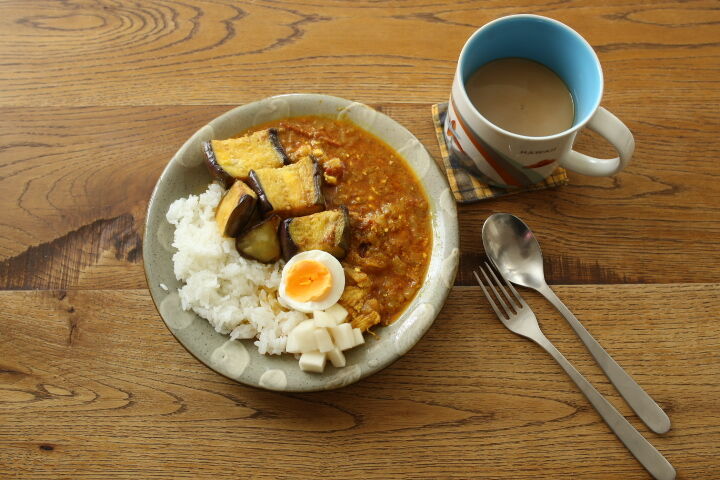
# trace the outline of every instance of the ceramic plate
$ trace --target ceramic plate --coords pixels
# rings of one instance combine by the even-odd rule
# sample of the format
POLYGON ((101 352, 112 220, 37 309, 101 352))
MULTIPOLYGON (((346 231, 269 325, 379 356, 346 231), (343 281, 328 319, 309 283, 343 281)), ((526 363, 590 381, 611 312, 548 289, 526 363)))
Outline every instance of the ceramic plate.
POLYGON ((200 361, 219 373, 244 384, 278 391, 314 391, 342 387, 381 370, 407 352, 427 331, 442 307, 455 279, 458 262, 458 229, 456 207, 445 177, 422 145, 409 131, 389 117, 362 104, 331 96, 311 94, 291 94, 273 97, 238 107, 216 118, 196 132, 176 153, 159 178, 149 203, 143 247, 144 265, 150 293, 165 324, 181 344, 200 361), (425 190, 431 211, 433 243, 431 258, 425 281, 415 298, 393 325, 376 328, 378 338, 346 353, 347 367, 339 369, 328 366, 323 374, 304 373, 299 369, 297 360, 289 355, 261 356, 250 339, 230 341, 227 336, 217 333, 207 321, 192 312, 182 310, 177 290, 182 285, 175 278, 172 264, 174 227, 164 218, 169 206, 175 199, 204 192, 212 179, 203 164, 202 141, 227 138, 256 125, 274 120, 301 115, 321 115, 347 119, 382 139, 397 151, 416 173, 425 190))

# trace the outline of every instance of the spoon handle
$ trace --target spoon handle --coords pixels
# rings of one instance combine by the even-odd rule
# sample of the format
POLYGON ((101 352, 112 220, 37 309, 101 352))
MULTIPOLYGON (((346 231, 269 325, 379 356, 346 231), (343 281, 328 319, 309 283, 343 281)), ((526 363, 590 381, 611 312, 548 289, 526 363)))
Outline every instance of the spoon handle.
POLYGON ((643 422, 655 433, 663 434, 670 430, 671 424, 669 417, 657 404, 610 355, 594 338, 558 297, 550 287, 546 285, 537 290, 562 314, 611 382, 620 394, 643 422))
POLYGON ((554 346, 545 336, 541 334, 531 337, 535 342, 546 350, 566 372, 590 402, 610 428, 621 441, 650 474, 657 480, 675 480, 676 473, 674 468, 662 454, 651 444, 589 383, 587 379, 574 368, 570 363, 554 346))

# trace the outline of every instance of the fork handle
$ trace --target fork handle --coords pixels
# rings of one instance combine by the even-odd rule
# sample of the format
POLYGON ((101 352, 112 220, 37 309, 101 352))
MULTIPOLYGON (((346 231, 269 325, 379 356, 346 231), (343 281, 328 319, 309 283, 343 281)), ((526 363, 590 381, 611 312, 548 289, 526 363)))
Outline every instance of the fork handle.
POLYGON ((593 337, 559 298, 550 287, 546 285, 538 290, 565 318, 616 389, 642 421, 655 433, 663 434, 670 430, 671 424, 669 417, 657 404, 610 355, 593 337))
POLYGON ((676 473, 673 467, 662 454, 639 433, 588 381, 583 375, 578 372, 543 334, 535 334, 532 339, 549 353, 566 372, 590 402, 610 428, 621 441, 650 474, 657 480, 670 480, 675 479, 676 473))

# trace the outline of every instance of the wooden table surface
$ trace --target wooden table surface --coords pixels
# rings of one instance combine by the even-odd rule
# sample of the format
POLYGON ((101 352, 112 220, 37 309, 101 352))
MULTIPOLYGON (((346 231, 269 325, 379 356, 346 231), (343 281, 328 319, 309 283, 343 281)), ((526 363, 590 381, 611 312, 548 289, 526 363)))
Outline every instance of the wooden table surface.
MULTIPOLYGON (((624 448, 564 373, 540 348, 508 332, 493 315, 469 272, 482 257, 481 224, 492 212, 513 212, 529 222, 542 243, 548 280, 584 324, 670 415, 674 428, 665 436, 654 435, 634 416, 556 311, 537 295, 526 295, 549 338, 675 466, 681 479, 720 478, 720 187, 720 8, 716 1, 494 2, 284 0, 280 1, 4 1, 0 1, 0 449, 0 478, 67 479, 144 478, 330 478, 643 479, 649 476, 624 448), (461 267, 453 291, 430 332, 401 360, 374 376, 339 391, 310 394, 280 394, 241 386, 207 369, 184 350, 163 325, 146 290, 141 249, 146 203, 161 170, 186 138, 212 118, 234 106, 275 94, 294 92, 328 93, 371 104, 404 124, 438 157, 429 106, 447 99, 460 47, 477 26, 512 12, 552 16, 578 30, 595 47, 605 70, 604 105, 627 123, 638 145, 631 166, 611 179, 572 175, 568 186, 460 207, 461 267)), ((612 151, 593 134, 581 134, 577 147, 602 155, 612 151)))

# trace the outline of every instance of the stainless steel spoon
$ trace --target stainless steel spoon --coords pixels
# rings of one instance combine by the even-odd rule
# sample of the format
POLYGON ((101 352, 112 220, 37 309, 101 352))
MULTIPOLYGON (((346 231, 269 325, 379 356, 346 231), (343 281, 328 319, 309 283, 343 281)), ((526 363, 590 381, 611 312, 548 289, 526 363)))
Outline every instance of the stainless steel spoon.
POLYGON ((487 255, 498 270, 506 279, 516 284, 536 290, 558 309, 565 318, 617 390, 642 421, 653 431, 661 434, 667 432, 671 426, 670 419, 651 397, 613 359, 582 325, 547 284, 544 277, 542 253, 538 242, 529 227, 516 216, 504 213, 492 214, 485 222, 482 231, 483 244, 487 255))

